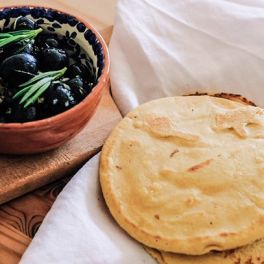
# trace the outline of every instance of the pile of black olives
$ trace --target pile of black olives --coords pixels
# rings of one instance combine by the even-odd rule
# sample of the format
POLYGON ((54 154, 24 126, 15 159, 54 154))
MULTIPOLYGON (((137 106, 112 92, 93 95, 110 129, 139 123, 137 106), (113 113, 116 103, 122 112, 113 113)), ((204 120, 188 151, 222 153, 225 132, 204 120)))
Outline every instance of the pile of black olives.
MULTIPOLYGON (((86 57, 80 51, 80 47, 76 50, 69 43, 66 38, 53 33, 45 33, 43 30, 36 38, 29 40, 24 40, 13 43, 0 48, 0 122, 25 122, 37 120, 52 116, 62 112, 76 105, 88 95, 97 82, 95 71, 90 59, 86 57), (60 70, 65 67, 67 67, 65 74, 58 80, 52 82, 49 87, 34 104, 25 107, 19 103, 19 99, 13 99, 14 95, 22 88, 18 86, 34 77, 40 72, 44 72, 60 70)), ((12 24, 11 28, 2 30, 2 32, 6 32, 22 30, 32 30, 40 27, 31 20, 25 17, 20 17, 12 24)))

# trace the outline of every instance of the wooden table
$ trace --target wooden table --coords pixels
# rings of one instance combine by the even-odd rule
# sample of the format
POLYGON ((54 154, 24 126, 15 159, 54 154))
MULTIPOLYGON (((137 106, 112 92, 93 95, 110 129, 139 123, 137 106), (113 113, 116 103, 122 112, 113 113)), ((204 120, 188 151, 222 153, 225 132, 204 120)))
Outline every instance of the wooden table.
MULTIPOLYGON (((57 196, 73 175, 69 175, 60 180, 39 189, 31 193, 25 195, 0 206, 0 264, 12 264, 18 263, 22 255, 36 233, 44 218, 55 200, 57 196)), ((109 93, 110 92, 106 92, 103 97, 100 103, 102 105, 106 106, 111 110, 113 115, 115 116, 113 120, 117 121, 121 118, 120 114, 109 93)), ((100 32, 108 44, 112 31, 112 27, 108 27, 100 32)), ((94 117, 95 120, 99 114, 100 116, 100 104, 94 117)), ((94 152, 99 151, 97 148, 94 152)))

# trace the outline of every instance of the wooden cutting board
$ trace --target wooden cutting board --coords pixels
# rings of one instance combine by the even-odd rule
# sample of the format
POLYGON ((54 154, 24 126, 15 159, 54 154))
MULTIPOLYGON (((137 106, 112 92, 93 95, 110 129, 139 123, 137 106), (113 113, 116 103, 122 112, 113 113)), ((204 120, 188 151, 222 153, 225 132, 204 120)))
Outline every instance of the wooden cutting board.
MULTIPOLYGON (((75 137, 63 146, 53 151, 37 155, 19 156, 14 156, 0 155, 0 204, 15 198, 56 180, 60 178, 73 173, 86 161, 93 155, 99 151, 104 141, 117 122, 120 120, 121 116, 117 108, 112 99, 108 90, 104 94, 98 107, 94 115, 83 130, 75 137)), ((101 33, 107 43, 111 37, 112 28, 110 27, 101 32, 101 33)))

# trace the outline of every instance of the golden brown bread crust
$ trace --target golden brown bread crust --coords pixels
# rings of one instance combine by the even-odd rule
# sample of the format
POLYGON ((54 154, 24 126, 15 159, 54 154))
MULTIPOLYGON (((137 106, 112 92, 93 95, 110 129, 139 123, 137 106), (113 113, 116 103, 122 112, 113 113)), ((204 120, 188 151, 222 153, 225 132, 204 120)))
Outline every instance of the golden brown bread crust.
POLYGON ((214 94, 202 93, 197 92, 193 94, 184 95, 187 96, 197 96, 208 95, 210 96, 222 98, 234 101, 245 104, 245 105, 249 105, 256 106, 256 104, 255 103, 251 101, 239 94, 225 93, 218 93, 214 94))
POLYGON ((160 264, 167 264, 164 259, 162 255, 162 252, 156 249, 147 247, 144 246, 144 248, 156 261, 160 264))
MULTIPOLYGON (((249 245, 236 249, 229 250, 224 252, 213 252, 203 256, 197 257, 186 256, 177 254, 172 254, 164 252, 159 251, 155 249, 144 247, 147 252, 160 264, 194 264, 192 263, 201 264, 217 264, 217 260, 219 264, 264 264, 264 239, 255 242, 249 245)), ((224 94, 223 98, 230 99, 230 100, 234 99, 239 102, 255 106, 253 102, 248 101, 247 99, 239 95, 227 94, 229 95, 224 94)), ((218 95, 222 98, 222 93, 218 95)))
POLYGON ((264 239, 252 243, 251 245, 242 247, 237 249, 220 252, 213 252, 205 255, 199 256, 190 256, 171 253, 161 251, 151 248, 144 248, 159 264, 264 264, 264 239))
MULTIPOLYGON (((146 230, 142 229, 140 225, 134 222, 128 217, 123 214, 123 206, 127 205, 119 200, 118 194, 116 195, 115 193, 117 189, 113 189, 111 178, 108 172, 114 169, 114 166, 117 171, 122 171, 123 167, 122 164, 114 164, 115 157, 112 151, 113 146, 120 140, 119 134, 127 129, 128 123, 124 122, 121 122, 109 138, 103 149, 100 170, 100 179, 105 199, 112 214, 119 224, 132 236, 138 240, 149 246, 155 247, 160 249, 191 254, 203 254, 214 249, 224 250, 229 247, 234 247, 234 245, 242 245, 257 239, 255 229, 258 223, 262 224, 263 219, 261 218, 248 227, 248 232, 244 232, 243 234, 234 232, 225 232, 219 233, 218 240, 216 243, 212 243, 214 236, 192 237, 189 241, 178 239, 167 239, 169 238, 158 234, 154 235, 146 230), (226 241, 228 237, 229 246, 226 247, 226 241), (199 246, 203 244, 207 246, 204 248, 199 246), (219 240, 224 241, 224 243, 220 243, 219 240), (253 232, 255 235, 251 236, 253 232)), ((146 121, 150 133, 156 137, 161 138, 174 137, 183 140, 188 145, 190 141, 193 142, 199 141, 199 137, 194 133, 187 133, 174 129, 173 125, 165 118, 160 117, 158 118, 150 119, 146 121)), ((207 159, 191 166, 186 170, 190 173, 195 173, 202 168, 208 167, 212 161, 212 159, 207 159)), ((133 120, 135 127, 141 127, 141 121, 134 121, 138 116, 138 111, 134 117, 134 112, 128 115, 129 121, 133 120)), ((170 154, 170 157, 176 156, 177 150, 173 149, 170 154)), ((166 171, 164 173, 164 177, 171 177, 170 172, 166 171)), ((160 214, 154 214, 155 220, 160 220, 160 214)), ((188 200, 188 204, 192 205, 196 199, 188 200)), ((127 188, 121 183, 119 187, 115 185, 115 188, 127 188)), ((130 145, 133 146, 137 144, 137 142, 132 140, 130 145)), ((216 100, 219 105, 227 103, 225 102, 216 100)), ((227 106, 233 108, 236 104, 231 104, 227 106)), ((133 199, 137 202, 137 196, 130 199, 133 199)), ((199 146, 204 146, 202 142, 199 146)), ((129 148, 128 144, 125 148, 129 148)), ((115 174, 120 173, 115 171, 115 174)), ((141 225, 145 224, 143 221, 141 225)))

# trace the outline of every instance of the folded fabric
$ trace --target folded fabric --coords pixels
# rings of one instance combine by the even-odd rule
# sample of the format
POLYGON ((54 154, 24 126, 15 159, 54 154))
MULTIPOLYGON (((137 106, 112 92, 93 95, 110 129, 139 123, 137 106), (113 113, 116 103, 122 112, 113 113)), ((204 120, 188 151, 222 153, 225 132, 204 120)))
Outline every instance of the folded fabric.
POLYGON ((264 65, 264 33, 263 29, 264 23, 264 2, 255 0, 223 0, 190 0, 178 1, 162 0, 140 0, 136 1, 121 1, 118 6, 116 24, 110 47, 112 62, 111 74, 113 97, 124 115, 131 109, 144 102, 161 97, 193 93, 197 91, 213 93, 222 92, 239 93, 254 101, 260 106, 264 106, 263 101, 260 95, 263 89, 264 79, 263 69, 264 65))
MULTIPOLYGON (((263 107, 264 65, 264 2, 259 0, 187 0, 181 1, 161 0, 121 0, 118 5, 114 30, 110 45, 110 52, 112 64, 111 71, 112 93, 117 104, 123 114, 144 102, 161 97, 179 95, 199 92, 218 93, 222 92, 239 93, 263 107)), ((74 177, 59 196, 22 259, 21 264, 56 263, 131 264, 147 264, 156 262, 144 252, 141 245, 129 238, 112 219, 103 201, 98 183, 98 155, 85 165, 74 177)))
POLYGON ((99 155, 97 155, 86 164, 69 183, 58 198, 52 209, 44 220, 43 225, 38 232, 29 249, 24 256, 21 263, 54 263, 58 264, 73 263, 91 263, 95 264, 108 263, 125 263, 129 264, 142 263, 154 263, 152 259, 146 254, 141 246, 121 231, 114 221, 106 208, 101 192, 97 175, 99 155))

